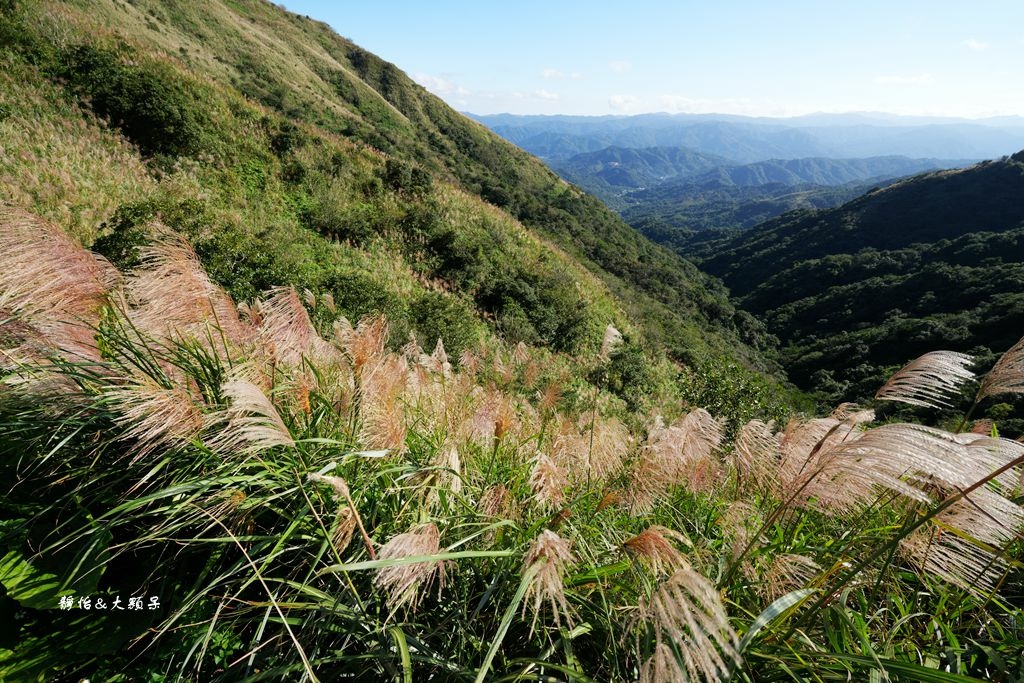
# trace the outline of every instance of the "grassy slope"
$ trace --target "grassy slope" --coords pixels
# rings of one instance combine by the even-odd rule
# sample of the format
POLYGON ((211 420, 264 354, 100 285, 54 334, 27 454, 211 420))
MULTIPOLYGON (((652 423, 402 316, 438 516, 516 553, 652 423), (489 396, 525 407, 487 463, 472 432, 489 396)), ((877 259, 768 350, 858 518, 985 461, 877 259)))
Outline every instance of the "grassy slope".
MULTIPOLYGON (((112 4, 100 5, 105 24, 124 27, 148 46, 156 44, 194 68, 286 115, 362 141, 390 155, 412 161, 500 207, 563 248, 599 275, 654 339, 687 361, 737 348, 731 331, 733 314, 722 289, 683 260, 635 235, 617 216, 565 184, 540 163, 477 124, 457 114, 393 66, 336 35, 325 25, 289 14, 263 3, 237 3, 200 10, 178 5, 172 10, 139 2, 131 10, 112 4)), ((756 357, 739 349, 744 362, 758 364, 756 357)))
MULTIPOLYGON (((257 1, 204 5, 112 1, 95 3, 25 2, 20 16, 34 45, 45 44, 44 54, 15 58, 9 97, 19 99, 21 91, 47 93, 54 107, 75 108, 68 126, 124 147, 80 106, 92 102, 95 113, 120 121, 101 106, 75 47, 84 41, 172 82, 188 106, 196 109, 194 138, 184 152, 141 148, 151 160, 126 172, 109 162, 93 170, 117 192, 26 193, 34 181, 32 159, 7 159, 5 199, 60 220, 88 243, 103 231, 159 215, 192 235, 214 277, 242 299, 275 284, 288 283, 337 296, 343 311, 353 317, 383 309, 397 320, 400 335, 423 317, 385 274, 396 265, 460 300, 456 310, 474 309, 508 340, 555 345, 561 350, 596 349, 604 322, 613 320, 650 351, 700 368, 727 358, 741 366, 763 370, 773 367, 750 347, 766 348, 770 343, 748 316, 735 312, 722 286, 670 251, 643 239, 603 205, 560 180, 541 163, 444 105, 394 67, 336 35, 327 26, 257 1), (456 224, 437 225, 433 193, 407 192, 409 169, 424 173, 440 195, 450 184, 503 209, 502 230, 529 231, 542 241, 547 266, 537 269, 538 253, 522 255, 493 229, 475 230, 456 224), (284 132, 290 120, 300 126, 293 149, 284 132), (356 246, 355 253, 325 244, 322 237, 356 246), (386 293, 367 302, 357 291, 369 289, 386 293), (340 265, 356 260, 359 277, 340 265), (499 253, 509 253, 510 268, 500 263, 499 253), (455 250, 460 254, 456 264, 443 256, 455 250), (482 269, 473 263, 488 254, 482 269), (284 137, 287 150, 274 149, 284 137)), ((9 127, 30 131, 39 117, 61 121, 60 110, 9 119, 9 127)), ((83 164, 69 157, 65 174, 76 181, 83 164)))

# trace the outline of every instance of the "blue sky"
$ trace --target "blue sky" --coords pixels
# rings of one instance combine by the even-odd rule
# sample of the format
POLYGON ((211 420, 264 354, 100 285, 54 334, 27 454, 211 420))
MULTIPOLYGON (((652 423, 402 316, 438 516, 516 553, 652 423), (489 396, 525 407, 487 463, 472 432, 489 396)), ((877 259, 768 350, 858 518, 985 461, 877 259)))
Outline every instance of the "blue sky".
POLYGON ((954 116, 1024 115, 1024 0, 927 1, 907 0, 817 0, 813 1, 759 0, 593 2, 409 0, 392 2, 285 0, 287 9, 327 22, 340 34, 393 63, 457 109, 476 113, 561 114, 621 114, 659 111, 784 116, 823 111, 881 111, 903 114, 954 116))

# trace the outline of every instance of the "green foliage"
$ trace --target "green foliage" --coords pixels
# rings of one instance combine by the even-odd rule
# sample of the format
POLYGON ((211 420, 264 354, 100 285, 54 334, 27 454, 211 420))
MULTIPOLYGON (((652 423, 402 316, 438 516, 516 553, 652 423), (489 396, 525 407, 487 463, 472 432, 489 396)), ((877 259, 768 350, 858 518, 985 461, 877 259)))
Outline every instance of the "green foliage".
POLYGON ((783 423, 792 405, 808 406, 794 395, 782 393, 779 387, 768 382, 761 376, 740 367, 726 357, 703 364, 693 371, 684 373, 680 379, 682 398, 695 406, 701 406, 725 420, 731 434, 748 421, 755 418, 770 419, 783 423))
POLYGON ((125 57, 110 49, 86 44, 76 46, 63 55, 61 74, 81 98, 88 102, 98 115, 108 118, 147 155, 154 154, 184 155, 200 151, 203 134, 204 117, 200 98, 173 68, 161 62, 145 60, 134 64, 126 63, 125 57))
POLYGON ((427 292, 410 304, 410 318, 416 332, 417 341, 428 351, 433 350, 439 339, 443 341, 447 354, 453 359, 457 360, 462 351, 475 346, 480 337, 478 325, 474 323, 473 311, 463 302, 436 292, 427 292))
POLYGON ((415 196, 425 196, 432 190, 432 180, 429 172, 419 167, 396 158, 388 158, 385 163, 383 180, 386 187, 391 190, 408 193, 415 196))
POLYGON ((611 357, 607 366, 601 369, 602 375, 591 380, 598 384, 603 383, 608 390, 625 401, 628 408, 632 411, 638 411, 643 405, 645 400, 656 393, 659 378, 651 360, 644 351, 642 347, 631 340, 627 340, 611 357))
POLYGON ((781 360, 798 386, 821 392, 827 402, 867 399, 885 379, 888 368, 897 367, 932 349, 945 348, 991 357, 991 350, 1010 347, 1024 328, 1024 301, 1018 287, 1024 276, 1024 212, 1016 198, 1024 191, 1024 165, 1008 160, 982 164, 962 171, 920 176, 828 211, 787 215, 749 232, 700 247, 701 266, 726 280, 742 307, 763 319, 770 333, 779 337, 783 345, 781 360))
POLYGON ((300 128, 290 121, 280 121, 270 139, 270 146, 274 153, 280 156, 284 156, 309 143, 311 139, 300 128))
POLYGON ((106 258, 119 269, 128 270, 138 265, 140 258, 140 250, 151 242, 151 236, 145 228, 145 222, 154 218, 156 214, 151 203, 145 203, 119 207, 112 217, 101 228, 101 235, 93 242, 92 249, 106 258))

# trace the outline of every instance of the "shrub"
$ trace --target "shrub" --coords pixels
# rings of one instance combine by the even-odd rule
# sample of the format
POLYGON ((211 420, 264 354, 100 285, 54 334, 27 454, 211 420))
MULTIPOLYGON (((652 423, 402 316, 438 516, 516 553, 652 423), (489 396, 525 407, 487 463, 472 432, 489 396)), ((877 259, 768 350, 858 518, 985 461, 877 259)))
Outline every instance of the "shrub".
POLYGON ((124 63, 115 51, 91 45, 80 45, 68 51, 64 58, 63 74, 79 97, 88 102, 97 114, 108 118, 147 155, 159 154, 180 155, 192 154, 199 150, 204 119, 196 95, 173 68, 160 62, 124 63))
POLYGON ((388 158, 385 165, 383 179, 386 187, 392 190, 406 192, 414 196, 424 196, 432 190, 432 178, 428 172, 416 165, 394 158, 388 158))
POLYGON ((411 318, 416 331, 419 343, 428 351, 433 349, 440 337, 443 341, 446 351, 451 358, 457 359, 464 349, 472 346, 478 336, 474 313, 468 305, 458 299, 436 292, 428 292, 414 301, 410 308, 411 318))

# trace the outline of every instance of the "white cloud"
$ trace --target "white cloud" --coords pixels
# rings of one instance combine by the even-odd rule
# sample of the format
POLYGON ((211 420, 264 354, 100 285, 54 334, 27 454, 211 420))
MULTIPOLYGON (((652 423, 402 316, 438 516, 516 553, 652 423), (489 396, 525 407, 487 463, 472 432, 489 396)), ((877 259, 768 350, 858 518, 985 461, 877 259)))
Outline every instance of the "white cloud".
POLYGON ((442 97, 456 95, 462 97, 472 94, 468 89, 446 78, 423 73, 418 73, 413 76, 415 81, 433 93, 442 97))
POLYGON ((978 39, 971 38, 971 39, 964 41, 963 45, 972 50, 978 52, 984 51, 990 48, 992 46, 989 43, 977 40, 978 39))
POLYGON ((640 101, 637 97, 629 95, 614 95, 609 97, 608 104, 611 109, 615 111, 625 112, 629 112, 636 108, 640 101))
POLYGON ((584 76, 579 72, 574 71, 567 73, 558 69, 550 68, 544 68, 541 73, 542 78, 549 80, 561 80, 565 79, 574 80, 581 80, 584 76))
POLYGON ((728 114, 752 116, 793 116, 802 114, 807 112, 792 105, 769 101, 755 101, 745 98, 722 98, 718 99, 702 98, 696 98, 674 95, 664 95, 657 99, 662 110, 671 113, 708 114, 728 114))
POLYGON ((893 74, 876 76, 874 82, 879 84, 902 85, 921 85, 934 83, 934 77, 929 73, 922 73, 911 75, 899 75, 893 74))
POLYGON ((620 74, 628 72, 632 67, 632 63, 624 60, 613 60, 613 61, 608 62, 609 69, 614 73, 620 74))
POLYGON ((552 92, 542 88, 534 91, 534 96, 540 99, 552 101, 557 100, 561 97, 556 93, 552 92))

